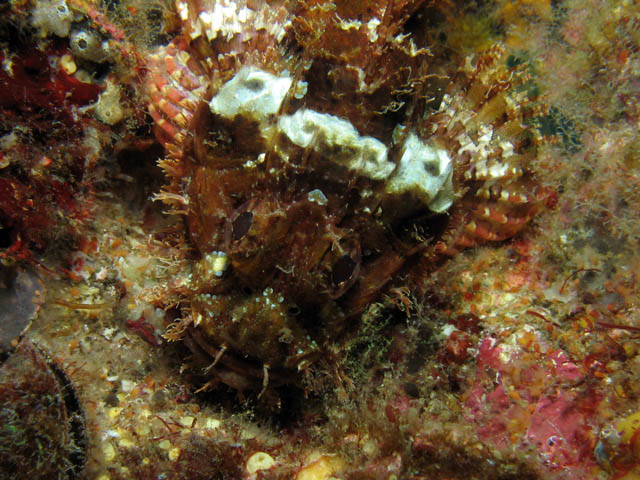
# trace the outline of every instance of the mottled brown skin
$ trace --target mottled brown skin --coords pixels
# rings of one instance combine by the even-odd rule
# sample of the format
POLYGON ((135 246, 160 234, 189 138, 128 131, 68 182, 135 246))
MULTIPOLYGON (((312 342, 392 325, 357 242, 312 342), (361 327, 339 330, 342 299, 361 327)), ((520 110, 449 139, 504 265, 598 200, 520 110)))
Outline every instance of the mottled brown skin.
MULTIPOLYGON (((226 251, 232 265, 224 278, 214 284, 198 285, 197 292, 215 294, 220 299, 210 306, 192 300, 193 314, 201 312, 207 320, 209 311, 214 312, 215 320, 208 320, 202 329, 215 345, 224 345, 232 351, 263 362, 272 368, 297 369, 303 359, 318 356, 318 346, 312 347, 307 337, 323 346, 345 329, 345 317, 355 317, 371 302, 404 262, 405 257, 391 225, 376 217, 375 212, 381 202, 379 193, 362 200, 358 192, 365 189, 376 190, 377 186, 369 179, 355 178, 343 167, 338 167, 310 152, 299 151, 297 158, 304 159, 304 164, 293 165, 274 158, 248 171, 242 167, 245 158, 238 154, 236 167, 227 156, 221 166, 215 149, 205 150, 200 142, 187 195, 195 200, 192 213, 187 218, 192 241, 203 253, 214 250, 226 251), (267 313, 255 302, 268 287, 274 290, 273 296, 284 298, 283 304, 276 301, 281 316, 267 313), (310 201, 307 193, 318 188, 327 196, 326 206, 310 201), (268 173, 275 167, 277 174, 268 173)), ((216 119, 203 108, 202 115, 208 122, 207 132, 216 131, 216 119)))
MULTIPOLYGON (((489 184, 474 172, 485 161, 500 161, 502 150, 496 146, 478 166, 470 150, 460 154, 462 133, 473 143, 484 124, 492 125, 498 141, 521 137, 524 131, 519 110, 500 97, 519 76, 504 68, 499 49, 479 59, 475 71, 459 71, 452 110, 431 114, 434 92, 426 34, 414 35, 407 27, 409 18, 426 5, 421 1, 398 2, 381 5, 376 2, 338 2, 334 10, 321 2, 299 2, 249 5, 253 9, 267 8, 281 21, 292 20, 285 36, 278 41, 263 30, 246 32, 208 42, 202 34, 189 41, 179 40, 192 54, 185 73, 206 76, 209 83, 199 102, 184 112, 192 120, 167 146, 171 154, 160 163, 169 176, 168 193, 189 199, 185 217, 189 241, 200 258, 219 250, 228 256, 229 268, 219 277, 194 266, 196 274, 187 288, 181 290, 191 308, 170 339, 184 339, 194 351, 211 363, 207 374, 240 390, 301 383, 298 372, 334 350, 346 333, 358 329, 358 318, 393 281, 412 286, 430 269, 435 257, 477 243, 508 238, 518 232, 538 208, 535 192, 519 203, 499 197, 502 187, 517 195, 536 190, 532 177, 493 179, 485 198, 475 194, 489 184), (258 122, 241 114, 229 120, 211 112, 208 101, 246 64, 277 76, 288 71, 295 83, 307 83, 306 94, 298 98, 290 90, 277 115, 289 115, 304 108, 348 120, 361 135, 370 135, 387 145, 389 160, 398 162, 403 138, 391 139, 398 123, 447 150, 454 161, 454 186, 459 199, 447 214, 436 215, 414 198, 386 195, 383 183, 361 175, 331 160, 331 153, 301 148, 279 134, 264 135, 258 122), (373 36, 368 27, 352 28, 339 21, 379 22, 373 36), (321 202, 308 196, 316 189, 325 197, 321 202)), ((198 12, 210 7, 191 0, 185 30, 191 33, 198 12)), ((524 169, 530 157, 514 142, 516 149, 508 161, 524 169)))

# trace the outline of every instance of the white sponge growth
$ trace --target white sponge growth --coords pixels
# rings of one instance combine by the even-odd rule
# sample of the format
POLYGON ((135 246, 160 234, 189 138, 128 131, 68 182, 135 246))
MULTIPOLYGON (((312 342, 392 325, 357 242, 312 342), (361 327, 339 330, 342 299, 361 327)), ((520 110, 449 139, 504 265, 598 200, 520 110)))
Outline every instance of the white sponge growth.
POLYGON ((37 1, 32 16, 31 22, 33 26, 41 29, 41 34, 44 38, 50 33, 60 37, 66 37, 69 33, 73 19, 73 14, 67 5, 65 0, 60 0, 48 1, 37 1))
POLYGON ((76 30, 70 33, 70 44, 72 52, 78 57, 98 63, 106 61, 112 54, 108 41, 102 39, 98 33, 90 30, 76 30))
POLYGON ((229 81, 225 84, 211 100, 209 105, 212 112, 225 118, 231 119, 239 115, 255 120, 263 124, 279 111, 281 104, 292 84, 292 79, 286 76, 278 77, 253 67, 244 67, 229 81))
MULTIPOLYGON (((414 132, 409 132, 401 149, 402 155, 397 165, 388 159, 388 148, 378 139, 368 136, 362 136, 349 121, 329 114, 303 108, 290 115, 282 115, 275 122, 275 116, 278 112, 293 83, 292 79, 285 75, 279 77, 253 67, 244 67, 211 99, 209 106, 212 112, 219 116, 230 119, 240 116, 259 122, 262 137, 269 138, 277 132, 287 137, 291 143, 303 148, 310 148, 328 161, 341 165, 358 174, 377 181, 386 181, 385 190, 387 194, 395 196, 409 195, 436 213, 442 213, 450 207, 455 198, 453 183, 453 163, 446 150, 430 143, 422 142, 414 132)), ((315 201, 322 198, 314 191, 309 201, 315 201)), ((399 127, 393 137, 402 133, 403 128, 399 127)))
POLYGON ((95 115, 99 120, 108 125, 114 125, 121 121, 124 117, 125 112, 121 105, 121 96, 120 87, 111 80, 109 78, 106 83, 106 88, 100 95, 98 101, 95 105, 95 115))
POLYGON ((423 202, 435 213, 442 213, 450 207, 455 198, 452 181, 453 171, 453 163, 446 150, 420 141, 415 134, 410 132, 404 144, 403 153, 396 171, 390 179, 386 186, 386 192, 390 194, 400 194, 409 193, 423 202))
POLYGON ((326 154, 327 159, 336 163, 343 165, 360 174, 375 180, 382 180, 387 178, 395 168, 394 164, 387 160, 387 148, 383 143, 373 137, 361 136, 350 122, 328 114, 324 114, 306 109, 300 109, 292 115, 280 117, 279 128, 294 144, 304 148, 310 147, 315 151, 321 154, 326 154))

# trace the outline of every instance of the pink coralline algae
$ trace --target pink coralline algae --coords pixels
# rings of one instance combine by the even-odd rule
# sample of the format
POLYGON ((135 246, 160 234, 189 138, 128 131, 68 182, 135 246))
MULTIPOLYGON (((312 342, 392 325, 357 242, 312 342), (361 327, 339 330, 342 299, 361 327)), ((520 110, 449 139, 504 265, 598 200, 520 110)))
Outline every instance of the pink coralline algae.
POLYGON ((530 448, 540 457, 540 461, 552 470, 569 470, 575 472, 564 478, 584 478, 589 469, 595 466, 592 451, 596 440, 589 420, 597 400, 595 393, 585 398, 562 386, 574 385, 584 379, 584 369, 569 360, 565 352, 558 350, 547 353, 541 363, 532 357, 524 358, 521 352, 513 351, 513 347, 502 344, 493 338, 486 338, 480 344, 477 359, 477 372, 474 384, 470 390, 465 405, 468 420, 477 424, 478 437, 484 442, 489 442, 504 450, 516 444, 520 448, 530 448))

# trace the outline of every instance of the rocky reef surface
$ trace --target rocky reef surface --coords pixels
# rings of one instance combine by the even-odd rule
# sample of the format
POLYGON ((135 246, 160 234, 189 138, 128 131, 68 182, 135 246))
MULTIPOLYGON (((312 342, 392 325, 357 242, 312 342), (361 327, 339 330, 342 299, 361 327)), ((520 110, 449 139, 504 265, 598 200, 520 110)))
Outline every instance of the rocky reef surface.
POLYGON ((0 6, 0 479, 66 479, 633 479, 640 478, 638 239, 640 235, 640 9, 637 1, 513 0, 477 1, 303 2, 19 0, 0 6))

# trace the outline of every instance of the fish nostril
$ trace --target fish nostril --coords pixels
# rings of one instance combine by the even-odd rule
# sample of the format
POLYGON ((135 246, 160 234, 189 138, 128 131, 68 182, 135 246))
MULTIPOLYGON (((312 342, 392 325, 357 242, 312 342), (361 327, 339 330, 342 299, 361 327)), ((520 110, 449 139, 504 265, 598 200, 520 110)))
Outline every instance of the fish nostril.
POLYGON ((243 288, 242 286, 242 291, 245 295, 249 296, 253 294, 253 290, 249 287, 248 286, 244 286, 243 288))

